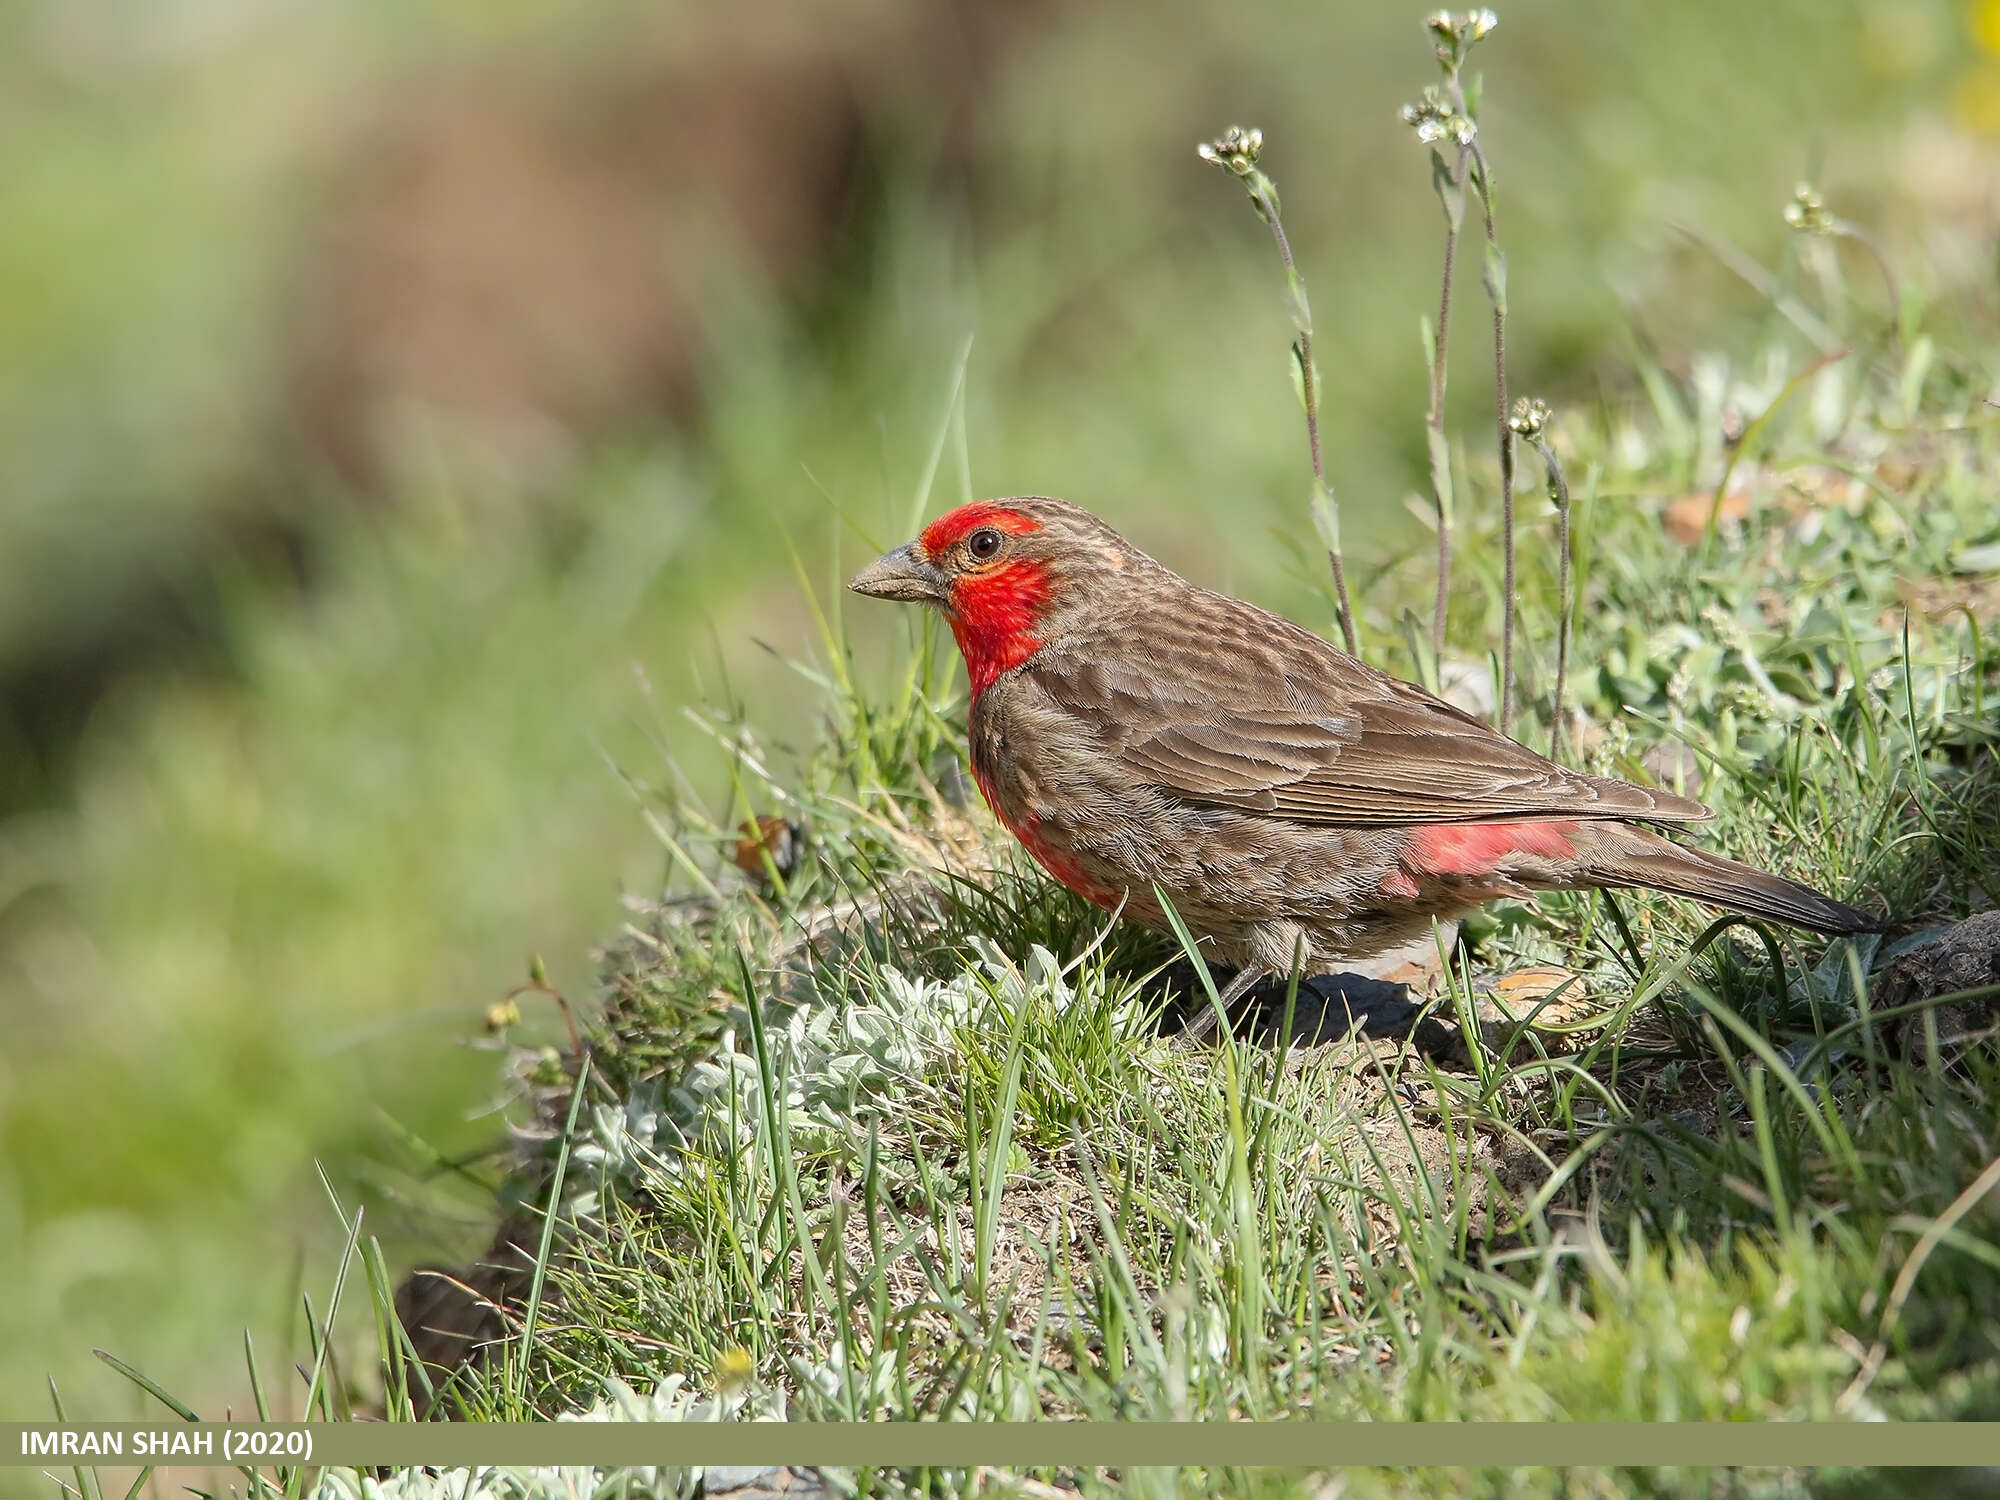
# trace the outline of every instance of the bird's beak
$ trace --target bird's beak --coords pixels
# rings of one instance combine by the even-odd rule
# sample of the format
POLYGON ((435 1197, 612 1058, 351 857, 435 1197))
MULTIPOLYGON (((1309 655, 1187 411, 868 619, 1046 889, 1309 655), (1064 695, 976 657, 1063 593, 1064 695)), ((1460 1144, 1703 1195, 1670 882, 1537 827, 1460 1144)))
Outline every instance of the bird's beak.
POLYGON ((892 600, 918 601, 942 605, 949 601, 950 577, 927 559, 916 542, 911 542, 886 554, 852 578, 847 585, 850 590, 868 596, 892 600))

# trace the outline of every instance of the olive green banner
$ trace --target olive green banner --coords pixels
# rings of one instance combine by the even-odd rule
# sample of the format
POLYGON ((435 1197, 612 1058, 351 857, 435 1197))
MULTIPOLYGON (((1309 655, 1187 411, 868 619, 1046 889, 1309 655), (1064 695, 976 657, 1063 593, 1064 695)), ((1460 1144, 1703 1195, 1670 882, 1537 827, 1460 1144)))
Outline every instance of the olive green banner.
POLYGON ((2000 1466, 2000 1423, 1598 1424, 1526 1423, 1320 1423, 1302 1420, 1271 1423, 898 1423, 196 1424, 0 1423, 0 1465, 45 1467, 162 1465, 264 1467, 302 1463, 333 1466, 620 1466, 771 1465, 941 1467, 1340 1466, 2000 1466))

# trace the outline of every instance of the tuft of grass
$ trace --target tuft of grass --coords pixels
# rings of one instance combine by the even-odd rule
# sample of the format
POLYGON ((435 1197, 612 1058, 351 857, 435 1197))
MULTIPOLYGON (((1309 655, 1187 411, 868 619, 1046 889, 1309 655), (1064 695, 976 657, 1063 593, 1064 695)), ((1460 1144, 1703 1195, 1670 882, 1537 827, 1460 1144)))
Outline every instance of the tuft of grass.
MULTIPOLYGON (((828 735, 788 776, 743 723, 716 724, 740 755, 742 807, 782 806, 808 829, 806 859, 780 878, 735 867, 729 814, 660 822, 693 869, 608 952, 602 1012, 584 1022, 592 1076, 586 1108, 563 1130, 575 1068, 538 1090, 523 1178, 568 1161, 538 1321, 452 1375, 452 1407, 468 1417, 1123 1418, 1740 1419, 1984 1416, 2000 1408, 2000 1259, 1991 1254, 2000 1062, 1987 1037, 1926 1053, 1909 1028, 1942 999, 1894 1015, 1869 1006, 1867 976, 1889 953, 2000 888, 1988 831, 2000 817, 2000 668, 1977 600, 1911 597, 1984 588, 1948 563, 1992 539, 1986 494, 2000 457, 1967 378, 1910 427, 1858 410, 1836 446, 1753 460, 1758 499, 1707 551, 1661 524, 1686 481, 1688 456, 1622 415, 1567 435, 1583 480, 1574 501, 1577 755, 1607 772, 1676 781, 1718 807, 1718 845, 1896 914, 1909 936, 1814 942, 1642 893, 1506 904, 1450 962, 1423 1027, 1302 1047, 1227 1036, 1216 1050, 1180 1040, 1173 952, 1044 883, 952 777, 964 703, 941 688, 924 638, 886 696, 820 667, 828 735), (1491 1023, 1491 979, 1536 964, 1568 976, 1523 1024, 1491 1023), (1848 443, 1911 470, 1902 492, 1851 475, 1848 443)), ((967 1493, 1061 1482, 1089 1493, 1311 1493, 1309 1477, 948 1473, 831 1475, 854 1493, 967 1493)), ((1579 1483, 1578 1493, 1712 1494, 1719 1476, 1691 1470, 1579 1483)), ((1525 556, 1530 622, 1561 612, 1561 558, 1525 556)), ((1445 1493, 1427 1476, 1354 1475, 1353 1494, 1445 1493)), ((1528 652, 1524 720, 1557 716, 1551 678, 1528 652)), ((1473 1478, 1473 1493, 1546 1493, 1554 1476, 1473 1478)), ((471 1476, 475 1493, 544 1494, 554 1479, 471 1476)), ((1803 1494, 1798 1475, 1733 1478, 1742 1493, 1803 1494)), ((660 1473, 649 1493, 687 1493, 695 1477, 660 1473)), ((1773 439, 1809 441, 1782 412, 1773 439)))
MULTIPOLYGON (((314 1412, 431 1410, 469 1418, 1124 1418, 1745 1419, 1987 1416, 2000 1407, 2000 1262, 1992 1254, 2000 1056, 1978 1037, 1927 1052, 1909 1029, 1943 999, 1894 1015, 1870 1007, 1866 977, 1903 938, 1814 943, 1642 894, 1505 904, 1449 965, 1424 1030, 1289 1047, 1227 1035, 1217 1051, 1179 1039, 1172 947, 1118 926, 1037 876, 954 775, 964 716, 922 635, 888 690, 859 688, 831 625, 813 675, 825 696, 826 736, 790 770, 738 719, 707 721, 737 755, 731 807, 656 812, 681 876, 607 947, 600 996, 579 1015, 586 1057, 518 1060, 523 1125, 510 1201, 547 1204, 538 1293, 503 1300, 501 1336, 443 1379, 438 1398, 354 1216, 345 1258, 367 1271, 378 1358, 336 1380, 335 1295, 311 1332, 314 1412), (804 856, 788 870, 736 863, 737 814, 776 806, 804 829, 804 856), (1524 1025, 1490 1024, 1490 978, 1536 964, 1569 976, 1524 1025)), ((1575 433, 1579 756, 1618 774, 1677 780, 1718 807, 1717 844, 1895 913, 1919 933, 1995 890, 2000 753, 1990 607, 1907 596, 1985 587, 1948 562, 1995 539, 1983 497, 2000 461, 1967 382, 1910 429, 1860 413, 1847 433, 1912 471, 1901 494, 1820 463, 1757 461, 1759 501, 1705 553, 1661 526, 1687 460, 1649 428, 1642 462, 1622 418, 1575 433)), ((1090 1493, 1314 1493, 1310 1475, 939 1472, 831 1474, 843 1493, 967 1494, 1059 1484, 1090 1493)), ((1692 1469, 1610 1479, 1352 1474, 1352 1494, 1713 1493, 1722 1478, 1692 1469)), ((545 1496, 578 1481, 551 1470, 373 1480, 370 1493, 545 1496)), ((694 1494, 697 1474, 584 1475, 635 1494, 694 1494)), ((1553 614, 1560 560, 1528 556, 1526 597, 1553 614)), ((1804 1494, 1799 1475, 1734 1476, 1735 1493, 1804 1494)), ((321 1496, 359 1496, 358 1476, 326 1473, 321 1496)), ((1554 714, 1553 698, 1529 691, 1524 714, 1554 714)))
MULTIPOLYGON (((855 669, 836 609, 813 602, 820 652, 796 668, 821 696, 826 732, 802 758, 781 757, 735 712, 693 716, 734 767, 720 806, 629 777, 674 874, 609 945, 576 1051, 514 1057, 518 1145, 502 1203, 539 1205, 531 1276, 493 1298, 497 1333, 451 1365, 427 1356, 354 1217, 325 1319, 308 1310, 307 1409, 331 1417, 370 1401, 392 1418, 895 1419, 1091 1418, 1644 1419, 1942 1418, 2000 1411, 2000 1259, 1993 1256, 2000 1064, 1986 1032, 1932 1041, 1943 996, 1889 1012, 1871 1001, 1870 976, 1891 954, 2000 891, 1995 550, 2000 447, 1977 372, 1912 341, 1852 372, 1788 341, 1751 366, 1635 370, 1652 409, 1608 407, 1555 431, 1546 408, 1517 413, 1554 489, 1560 543, 1510 562, 1510 432, 1492 471, 1465 466, 1467 550, 1454 584, 1441 503, 1439 577, 1488 621, 1522 618, 1519 715, 1595 770, 1672 785, 1715 806, 1720 847, 1896 916, 1897 933, 1822 944, 1641 893, 1501 904, 1468 928, 1414 1022, 1295 1045, 1296 980, 1275 1033, 1189 1046, 1172 1021, 1215 985, 1195 955, 1117 926, 1035 873, 965 786, 964 717, 932 627, 921 624, 886 688, 855 669), (376 1365, 343 1379, 334 1324, 357 1257, 375 1309, 376 1365), (796 860, 741 841, 765 816, 797 829, 796 860), (1511 1012, 1492 993, 1531 970, 1560 980, 1511 1012), (1722 409, 1760 413, 1721 448, 1709 436, 1722 409)), ((1314 1493, 1312 1475, 869 1472, 829 1476, 854 1493, 1314 1493)), ((465 1475, 321 1476, 321 1496, 691 1494, 697 1474, 485 1470, 465 1475)), ((1352 1493, 1804 1493, 1801 1477, 1683 1471, 1623 1477, 1347 1475, 1352 1493)), ((1424 581, 1412 556, 1363 591, 1381 640, 1424 581)), ((933 453, 957 420, 962 369, 933 453)))

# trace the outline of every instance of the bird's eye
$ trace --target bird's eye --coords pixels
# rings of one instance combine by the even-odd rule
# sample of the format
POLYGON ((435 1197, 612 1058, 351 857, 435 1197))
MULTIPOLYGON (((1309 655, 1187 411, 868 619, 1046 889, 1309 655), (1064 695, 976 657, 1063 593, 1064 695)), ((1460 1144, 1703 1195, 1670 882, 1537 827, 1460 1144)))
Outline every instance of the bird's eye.
POLYGON ((1002 546, 1002 538, 999 532, 990 528, 983 528, 972 533, 968 540, 967 547, 972 558, 978 561, 988 561, 997 555, 1002 546))

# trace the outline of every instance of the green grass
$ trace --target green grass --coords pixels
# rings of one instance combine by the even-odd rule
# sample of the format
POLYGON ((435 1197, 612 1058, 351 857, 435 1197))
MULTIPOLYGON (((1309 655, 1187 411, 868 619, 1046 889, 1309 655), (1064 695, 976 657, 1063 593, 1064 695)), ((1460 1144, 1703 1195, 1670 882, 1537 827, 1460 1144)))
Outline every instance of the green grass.
MULTIPOLYGON (((145 682, 101 718, 60 839, 7 829, 23 1011, 69 1027, 4 1081, 26 1286, 4 1341, 41 1364, 82 1320, 209 1413, 230 1398, 335 1416, 379 1402, 402 1416, 428 1394, 388 1308, 410 1242, 474 1249, 469 1213, 560 1204, 508 1337, 444 1402, 465 1414, 784 1409, 794 1414, 1726 1416, 1990 1414, 1994 1404, 1992 1200, 1925 1240, 1996 1149, 1991 1047, 1934 1066, 1904 1054, 1903 1018, 1870 1016, 1852 979, 1881 949, 1724 930, 1665 900, 1498 907, 1436 1012, 1455 1025, 1482 979, 1534 961, 1578 974, 1582 997, 1498 1054, 1421 1056, 1387 1047, 1189 1049, 1160 1034, 1172 945, 1117 930, 1030 870, 969 792, 947 643, 874 613, 853 632, 831 595, 816 656, 714 683, 699 727, 649 711, 696 689, 692 670, 635 693, 624 663, 693 628, 695 558, 747 592, 723 632, 797 641, 815 612, 771 577, 770 535, 795 533, 813 587, 838 578, 822 491, 871 538, 898 540, 916 493, 980 485, 1069 488, 1169 560, 1324 626, 1329 618, 1277 348, 1274 273, 1249 224, 1188 260, 1158 258, 1145 174, 1105 173, 1130 89, 1090 90, 1060 149, 1091 157, 1055 240, 1004 239, 963 283, 943 268, 954 238, 913 220, 885 239, 876 297, 840 311, 822 349, 767 331, 732 348, 698 455, 668 444, 598 464, 565 500, 548 557, 519 518, 467 530, 448 475, 411 521, 334 533, 328 579, 305 610, 249 581, 228 596, 230 676, 145 682), (614 939, 588 1023, 591 1070, 531 1044, 502 1075, 530 1144, 493 1167, 491 1118, 462 1119, 493 1069, 447 1044, 520 969, 525 931, 575 994, 587 926, 617 876, 650 891, 655 838, 674 885, 614 939), (313 1299, 289 1349, 261 1329, 244 1378, 216 1361, 286 1235, 310 1251, 313 1299), (231 1205, 295 1206, 311 1149, 370 1189, 338 1233, 237 1224, 231 1205), (742 816, 777 809, 802 821, 810 858, 772 890, 728 860, 742 816), (975 312, 982 332, 957 399, 948 372, 975 312), (396 1117, 400 1149, 355 1121, 376 1106, 396 1117), (731 773, 723 796, 688 747, 708 744, 731 773)), ((1574 760, 1640 778, 1676 743, 1690 791, 1721 808, 1717 845, 1924 925, 1990 902, 1995 885, 1994 426, 1964 344, 1981 300, 1907 300, 1900 344, 1808 247, 1779 282, 1856 355, 1791 388, 1813 349, 1763 305, 1727 326, 1740 360, 1631 358, 1556 430, 1578 505, 1574 760), (1662 505, 1742 481, 1751 512, 1693 548, 1663 534, 1662 505)), ((1671 176, 1723 122, 1676 68, 1641 69, 1654 20, 1628 16, 1591 56, 1583 105, 1510 124, 1502 219, 1517 257, 1566 225, 1569 262, 1515 265, 1517 339, 1535 373, 1584 389, 1610 326, 1573 296, 1630 223, 1660 212, 1617 152, 1586 191, 1512 166, 1561 159, 1535 132, 1645 121, 1671 176)), ((1327 398, 1349 519, 1416 475, 1420 370, 1402 322, 1344 326, 1327 398)), ((1313 278, 1322 318, 1362 299, 1401 306, 1410 244, 1358 145, 1285 177, 1300 256, 1338 236, 1337 276, 1313 278)), ((1430 556, 1375 505, 1355 589, 1370 658, 1424 676, 1430 556)), ((1470 436, 1457 468, 1456 658, 1488 656, 1501 634, 1492 475, 1470 436)), ((1523 458, 1518 735, 1546 743, 1554 658, 1554 556, 1523 458)), ((1493 1493, 1610 1492, 1588 1477, 1489 1477, 1493 1493)), ((1123 1477, 1168 1492, 1291 1482, 1197 1475, 1123 1477)), ((1584 45, 1571 25, 1513 17, 1531 50, 1584 45)), ((1309 126, 1330 96, 1315 72, 1278 91, 1309 126)), ((875 1489, 974 1487, 949 1474, 856 1476, 875 1489)), ((1630 1484, 1704 1494, 1713 1476, 1661 1475, 1630 1484)), ((490 1476, 495 1492, 548 1493, 552 1476, 490 1476)), ((1356 1494, 1433 1483, 1357 1475, 1356 1494)))
MULTIPOLYGON (((937 163, 944 123, 885 101, 875 182, 832 291, 803 317, 763 296, 738 267, 704 303, 704 406, 695 422, 579 434, 575 471, 532 502, 440 451, 367 502, 331 489, 294 441, 288 375, 345 129, 385 98, 518 71, 588 114, 602 68, 624 69, 661 31, 645 4, 237 8, 216 24, 156 6, 136 32, 49 0, 0 15, 10 150, 0 189, 0 668, 61 683, 71 646, 122 645, 105 698, 53 748, 0 728, 0 1260, 20 1271, 0 1314, 0 1407, 34 1410, 52 1368, 81 1408, 137 1399, 86 1353, 108 1343, 207 1407, 249 1400, 235 1356, 243 1324, 277 1360, 299 1283, 323 1287, 334 1257, 309 1163, 321 1159, 398 1264, 477 1250, 484 1196, 444 1206, 405 1130, 457 1160, 494 1139, 480 1018, 539 950, 559 984, 580 992, 620 890, 654 891, 663 860, 605 756, 650 788, 664 740, 712 804, 726 782, 680 703, 751 703, 781 765, 813 738, 812 696, 757 641, 794 655, 812 630, 776 536, 791 537, 822 587, 862 550, 824 497, 885 541, 908 517, 961 348, 975 334, 960 422, 942 451, 937 494, 1053 488, 1099 508, 1179 567, 1324 625, 1269 239, 1191 149, 1233 118, 1264 126, 1319 320, 1329 465, 1357 583, 1372 581, 1425 469, 1418 315, 1434 298, 1436 209, 1397 109, 1431 71, 1415 11, 1293 7, 1245 22, 1190 0, 1161 5, 1142 36, 1106 13, 1054 14, 996 69, 967 195, 937 163), (310 581, 233 542, 238 518, 299 530, 310 581), (184 654, 147 609, 155 588, 200 641, 184 654)), ((1966 70, 1959 0, 1917 0, 1834 23, 1802 0, 1754 13, 1709 1, 1672 7, 1521 4, 1483 48, 1523 389, 1626 392, 1625 328, 1652 347, 1757 349, 1780 318, 1711 258, 1656 240, 1670 217, 1774 259, 1790 180, 1823 141, 1831 202, 1882 230, 1911 285, 1931 291, 1923 249, 1987 160, 1971 137, 1929 138, 1929 112, 1966 70)), ((1479 431, 1479 314, 1466 276, 1453 430, 1479 431)), ((1990 322, 1990 291, 1977 280, 1926 329, 1946 343, 1990 322)), ((853 624, 870 690, 900 626, 879 610, 853 624)), ((1422 602, 1421 563, 1371 598, 1422 602)), ((539 1000, 523 1004, 544 1041, 563 1033, 539 1000)), ((1804 262, 1780 274, 1801 297, 1817 292, 1804 262)), ((1880 305, 1863 263, 1852 302, 1880 305)))
MULTIPOLYGON (((1158 945, 1125 936, 1093 951, 1096 915, 1042 883, 975 807, 952 807, 932 790, 956 715, 921 647, 898 696, 853 695, 837 637, 827 645, 836 733, 800 779, 777 779, 745 739, 741 810, 781 806, 813 830, 813 858, 778 896, 732 878, 718 894, 659 909, 614 965, 571 1238, 548 1272, 554 1307, 527 1370, 466 1383, 465 1415, 517 1416, 600 1400, 607 1377, 641 1390, 675 1375, 706 1391, 733 1369, 737 1400, 810 1417, 1013 1416, 1786 1417, 1984 1415, 1998 1396, 1988 1204, 1945 1234, 1888 1324, 1887 1298, 1920 1233, 1992 1159, 2000 1063, 1975 1044, 1938 1067, 1905 1054, 1899 1018, 1867 1015, 1849 976, 1880 956, 1879 939, 1821 945, 1725 925, 1667 900, 1569 898, 1501 908, 1474 963, 1479 970, 1553 961, 1583 977, 1588 1021, 1452 1067, 1393 1047, 1189 1048, 1156 1031, 1158 945), (713 1052, 688 1063, 660 1045, 720 1029, 713 1052)), ((1637 471, 1613 466, 1614 433, 1572 426, 1573 463, 1597 476, 1579 495, 1579 699, 1594 725, 1585 759, 1636 776, 1648 746, 1679 739, 1698 753, 1693 791, 1718 807, 1717 845, 1896 914, 1905 931, 1958 915, 1993 887, 2000 669, 1966 614, 1904 612, 1897 579, 1950 579, 1955 549, 1984 542, 1996 446, 1965 391, 1941 379, 1938 403, 1898 431, 1857 419, 1842 442, 1905 452, 1972 418, 1900 494, 1788 501, 1780 465, 1759 466, 1754 513, 1737 534, 1692 550, 1662 535, 1656 502, 1693 478, 1670 450, 1637 471)), ((1531 548, 1526 598, 1549 596, 1531 548)), ((1465 634, 1487 639, 1472 584, 1465 634)))
MULTIPOLYGON (((713 721, 736 755, 737 797, 706 816, 688 802, 655 824, 683 871, 680 891, 641 910, 607 954, 587 1066, 524 1053, 512 1071, 530 1131, 502 1193, 542 1211, 530 1317, 442 1389, 441 1409, 467 1419, 554 1416, 900 1418, 1989 1419, 2000 1413, 2000 1198, 1973 1191, 2000 1151, 2000 1059, 1988 1033, 1929 1053, 1918 1015, 1880 1014, 1858 984, 1895 938, 1811 942, 1643 895, 1500 905, 1437 996, 1444 1023, 1469 1017, 1480 977, 1542 962, 1578 976, 1560 1025, 1528 1026, 1498 1051, 1356 1041, 1281 1049, 1242 1040, 1193 1047, 1162 1023, 1173 944, 1120 929, 1040 877, 955 777, 963 714, 934 625, 918 626, 895 685, 862 690, 836 619, 811 663, 829 725, 819 749, 788 773, 745 723, 713 721), (808 856, 787 879, 745 877, 727 860, 740 816, 778 807, 808 830, 808 856)), ((1705 544, 1667 536, 1661 505, 1717 473, 1717 460, 1673 445, 1673 405, 1699 396, 1654 370, 1659 411, 1568 422, 1560 438, 1578 482, 1577 701, 1588 763, 1639 777, 1654 746, 1687 745, 1689 790, 1718 808, 1714 844, 1888 913, 1916 933, 1989 902, 2000 878, 2000 660, 1991 649, 1992 581, 1953 562, 1992 543, 2000 435, 1965 374, 1934 368, 1920 401, 1884 406, 1904 369, 1881 364, 1830 437, 1782 410, 1734 467, 1749 477, 1750 513, 1705 544), (1793 493, 1807 456, 1828 492, 1793 493)), ((1802 1475, 1345 1475, 1346 1494, 1805 1494, 1802 1475)), ((1314 1493, 1307 1478, 1229 1472, 993 1476, 951 1472, 836 1475, 864 1493, 1038 1493, 1052 1479, 1104 1494, 1314 1493)), ((1551 559, 1524 546, 1523 738, 1546 734, 1551 559)), ((389 1330, 369 1372, 351 1355, 340 1399, 407 1417, 422 1376, 389 1330)), ((1465 569, 1459 639, 1491 639, 1492 569, 1465 569)), ((556 1494, 553 1471, 481 1477, 479 1494, 556 1494)), ((660 1470, 638 1492, 683 1494, 691 1476, 660 1470)), ((1381 654, 1398 636, 1378 611, 1365 636, 1381 654)), ((390 1488, 414 1496, 443 1481, 408 1474, 390 1488)))

